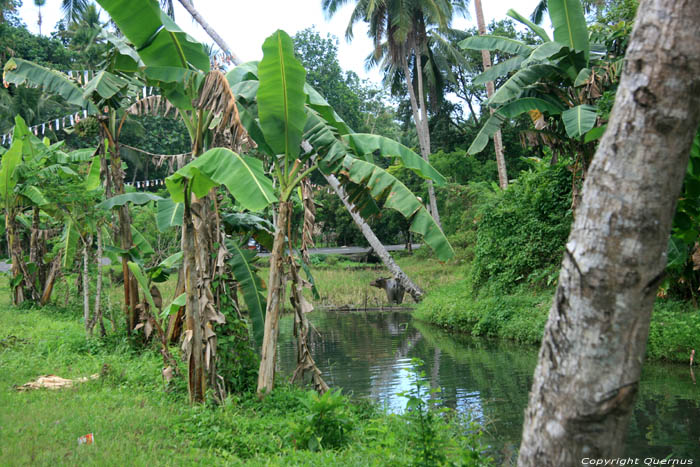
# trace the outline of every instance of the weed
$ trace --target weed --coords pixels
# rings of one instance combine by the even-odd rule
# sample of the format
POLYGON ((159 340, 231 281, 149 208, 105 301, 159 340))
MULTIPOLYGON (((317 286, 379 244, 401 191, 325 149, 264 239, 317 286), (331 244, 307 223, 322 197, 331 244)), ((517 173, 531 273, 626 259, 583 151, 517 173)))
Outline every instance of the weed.
POLYGON ((314 391, 308 391, 299 399, 305 410, 306 414, 302 421, 292 424, 292 438, 296 447, 313 451, 325 448, 335 449, 343 446, 347 442, 348 432, 352 429, 353 421, 347 406, 349 401, 342 395, 341 389, 326 391, 321 397, 314 391))

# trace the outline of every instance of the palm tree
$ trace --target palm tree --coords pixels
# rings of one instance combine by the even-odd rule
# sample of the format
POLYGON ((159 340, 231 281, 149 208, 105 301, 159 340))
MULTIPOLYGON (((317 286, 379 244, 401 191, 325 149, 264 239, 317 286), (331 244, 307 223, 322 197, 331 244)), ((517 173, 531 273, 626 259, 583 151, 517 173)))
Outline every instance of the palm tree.
POLYGON ((90 6, 95 7, 93 3, 88 0, 62 0, 61 8, 64 16, 63 20, 66 25, 69 25, 74 23, 78 23, 80 19, 84 19, 83 14, 90 6))
MULTIPOLYGON (((501 132, 499 129, 494 135, 494 143, 499 179, 499 184, 502 189, 506 188, 508 184, 508 180, 504 156, 501 132)), ((481 0, 475 0, 475 5, 477 24, 479 35, 486 35, 486 27, 481 0)), ((484 71, 488 70, 491 66, 491 59, 489 50, 482 50, 482 59, 484 71)), ((494 85, 493 81, 486 82, 487 97, 491 98, 494 92, 494 85)), ((495 110, 490 107, 490 113, 493 114, 495 110)))
POLYGON ((38 20, 37 22, 39 30, 39 35, 41 35, 42 18, 41 11, 41 7, 45 6, 46 0, 34 0, 34 4, 38 7, 38 20))
MULTIPOLYGON (((435 1, 413 0, 385 0, 380 2, 369 0, 358 0, 346 31, 346 39, 352 40, 352 28, 356 22, 363 21, 369 24, 369 34, 372 38, 375 46, 373 63, 382 63, 386 70, 402 71, 408 91, 422 155, 425 160, 429 160, 430 148, 430 137, 423 74, 423 57, 428 51, 428 30, 432 25, 444 30, 448 27, 455 13, 466 15, 466 0, 439 0, 435 1)), ((332 16, 347 0, 322 0, 322 7, 328 16, 332 16)), ((439 215, 432 182, 428 181, 430 210, 436 222, 440 225, 439 215)))

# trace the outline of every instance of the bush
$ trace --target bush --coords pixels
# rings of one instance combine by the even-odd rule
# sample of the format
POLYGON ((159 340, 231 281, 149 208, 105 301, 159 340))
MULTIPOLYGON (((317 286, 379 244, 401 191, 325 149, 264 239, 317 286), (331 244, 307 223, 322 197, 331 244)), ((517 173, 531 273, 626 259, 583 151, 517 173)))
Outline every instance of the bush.
POLYGON ((572 223, 571 198, 572 176, 564 163, 553 166, 538 163, 533 170, 526 172, 504 191, 490 192, 484 187, 477 209, 478 227, 471 278, 476 289, 488 281, 489 285, 500 292, 511 290, 518 283, 526 281, 534 272, 560 263, 563 250, 572 223))
POLYGON ((305 408, 307 415, 303 418, 303 422, 292 424, 292 435, 294 443, 297 448, 314 451, 326 448, 334 449, 342 447, 347 441, 347 436, 353 425, 351 413, 348 409, 348 401, 342 394, 341 389, 336 390, 328 390, 321 397, 314 391, 308 391, 298 399, 305 408))

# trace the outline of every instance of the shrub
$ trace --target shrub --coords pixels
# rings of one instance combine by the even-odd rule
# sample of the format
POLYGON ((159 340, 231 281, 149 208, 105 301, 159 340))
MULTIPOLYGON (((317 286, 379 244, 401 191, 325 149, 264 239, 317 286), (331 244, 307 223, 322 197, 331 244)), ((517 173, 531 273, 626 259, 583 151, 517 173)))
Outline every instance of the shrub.
POLYGON ((326 448, 336 449, 343 446, 347 441, 348 432, 352 429, 353 423, 347 400, 339 390, 328 390, 321 397, 314 391, 309 391, 299 398, 307 413, 302 422, 292 424, 292 436, 296 448, 307 449, 314 451, 326 448))
POLYGON ((488 282, 491 287, 501 292, 512 289, 517 283, 526 281, 532 273, 559 263, 572 221, 571 202, 571 192, 572 176, 564 163, 553 166, 538 163, 534 169, 524 173, 504 191, 490 192, 484 188, 477 209, 478 228, 471 279, 477 288, 488 282))

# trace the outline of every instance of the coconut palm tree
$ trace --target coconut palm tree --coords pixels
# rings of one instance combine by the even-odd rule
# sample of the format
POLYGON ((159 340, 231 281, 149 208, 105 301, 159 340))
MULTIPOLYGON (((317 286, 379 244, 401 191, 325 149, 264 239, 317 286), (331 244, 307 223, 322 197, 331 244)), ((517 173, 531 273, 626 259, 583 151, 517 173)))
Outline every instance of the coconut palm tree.
MULTIPOLYGON (((369 34, 373 40, 375 47, 373 63, 382 63, 386 69, 396 69, 402 71, 408 89, 412 112, 418 135, 421 154, 426 161, 430 153, 430 135, 429 131, 426 99, 423 80, 423 56, 428 48, 428 27, 447 28, 456 13, 466 15, 467 0, 441 0, 435 1, 413 0, 387 0, 379 2, 367 0, 358 0, 349 22, 346 32, 346 38, 351 41, 353 25, 361 20, 369 24, 369 34), (409 64, 413 64, 413 73, 409 64)), ((322 0, 322 7, 328 16, 332 16, 348 0, 322 0)), ((440 224, 433 183, 428 180, 430 210, 436 222, 440 224)))
MULTIPOLYGON (((494 135, 494 143, 499 179, 499 184, 502 189, 506 188, 508 184, 507 172, 505 163, 501 133, 500 128, 494 135)), ((475 0, 474 3, 476 13, 477 27, 479 35, 486 35, 486 27, 481 0, 475 0)), ((482 57, 483 67, 485 71, 491 68, 491 59, 489 50, 482 50, 482 57)), ((493 81, 486 82, 487 97, 491 98, 494 92, 494 85, 493 81)), ((490 108, 491 115, 496 109, 490 108)))
POLYGON ((88 0, 62 0, 61 9, 64 16, 63 20, 66 25, 77 23, 82 19, 85 19, 83 14, 91 5, 94 9, 94 4, 88 0))
POLYGON ((35 7, 36 5, 38 9, 38 19, 37 23, 39 30, 39 35, 41 35, 42 18, 41 11, 41 7, 45 6, 46 0, 34 0, 35 7))

